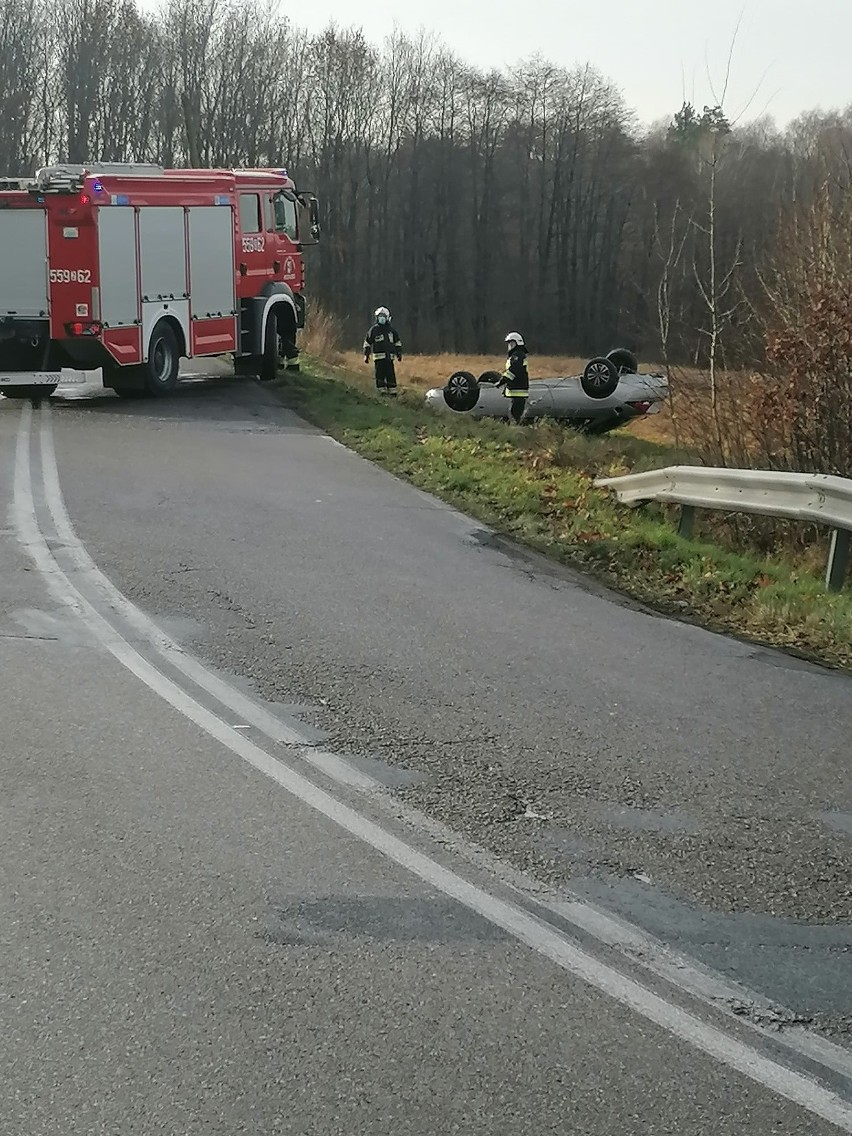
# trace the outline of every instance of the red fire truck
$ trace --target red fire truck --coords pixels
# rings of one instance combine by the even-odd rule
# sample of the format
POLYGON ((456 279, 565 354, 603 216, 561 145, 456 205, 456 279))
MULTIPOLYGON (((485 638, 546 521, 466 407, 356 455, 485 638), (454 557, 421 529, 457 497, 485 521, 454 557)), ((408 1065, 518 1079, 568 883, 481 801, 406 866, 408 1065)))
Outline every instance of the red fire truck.
POLYGON ((173 170, 144 164, 92 164, 87 166, 59 165, 39 170, 33 179, 0 179, 0 392, 11 397, 47 396, 62 382, 80 382, 100 368, 104 384, 123 396, 171 394, 177 384, 180 358, 233 354, 237 372, 273 379, 281 356, 295 367, 297 329, 305 325, 303 247, 319 241, 318 204, 313 194, 299 193, 285 170, 173 170))

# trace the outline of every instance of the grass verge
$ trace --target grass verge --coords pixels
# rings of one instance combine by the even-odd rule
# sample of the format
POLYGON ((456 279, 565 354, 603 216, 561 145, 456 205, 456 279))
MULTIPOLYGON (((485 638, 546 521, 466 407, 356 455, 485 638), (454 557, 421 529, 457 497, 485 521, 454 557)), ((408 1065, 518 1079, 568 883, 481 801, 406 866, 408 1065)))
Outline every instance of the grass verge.
POLYGON ((635 510, 618 505, 611 495, 593 488, 594 477, 654 468, 683 459, 672 447, 647 441, 625 430, 602 438, 587 438, 549 423, 513 430, 498 422, 439 416, 425 409, 420 391, 403 392, 394 403, 379 402, 367 378, 305 358, 301 373, 280 379, 278 386, 285 403, 355 451, 455 506, 499 532, 671 615, 852 670, 852 591, 828 595, 815 567, 736 550, 737 533, 718 517, 704 517, 705 535, 687 541, 677 535, 670 512, 654 505, 635 510))

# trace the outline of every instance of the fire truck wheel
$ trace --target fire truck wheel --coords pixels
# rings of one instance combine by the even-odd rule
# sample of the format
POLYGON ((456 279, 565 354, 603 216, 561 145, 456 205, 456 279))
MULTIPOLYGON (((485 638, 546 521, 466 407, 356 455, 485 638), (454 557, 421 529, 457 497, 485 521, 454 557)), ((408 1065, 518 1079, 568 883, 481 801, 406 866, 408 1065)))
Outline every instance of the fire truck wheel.
POLYGON ((259 377, 262 382, 271 382, 277 377, 279 361, 279 340, 278 323, 274 312, 270 312, 267 318, 264 342, 264 349, 260 362, 260 372, 259 377))
POLYGON ((40 400, 44 398, 48 398, 56 391, 56 385, 22 385, 2 388, 2 392, 8 399, 31 399, 40 400))
POLYGON ((143 366, 146 392, 156 397, 172 394, 178 383, 180 357, 177 338, 173 329, 167 321, 162 320, 155 326, 151 336, 147 362, 143 366))

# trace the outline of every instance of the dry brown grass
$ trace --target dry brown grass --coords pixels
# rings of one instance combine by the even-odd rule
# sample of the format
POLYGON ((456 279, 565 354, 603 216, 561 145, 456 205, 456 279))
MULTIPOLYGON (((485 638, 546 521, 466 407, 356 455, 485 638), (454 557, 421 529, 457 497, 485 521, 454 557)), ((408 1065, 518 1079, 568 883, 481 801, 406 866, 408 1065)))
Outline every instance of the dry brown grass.
POLYGON ((713 411, 709 377, 705 372, 692 368, 675 367, 670 376, 670 398, 659 414, 636 420, 631 424, 631 431, 649 441, 676 446, 697 455, 709 463, 730 465, 773 464, 773 440, 762 432, 755 412, 766 389, 767 379, 745 371, 720 372, 717 376, 717 408, 713 411))
POLYGON ((776 443, 761 424, 763 416, 757 413, 766 397, 771 379, 745 371, 720 372, 717 377, 717 408, 713 410, 708 376, 702 372, 686 369, 676 369, 671 379, 671 399, 664 413, 659 416, 661 429, 668 430, 670 439, 699 455, 705 461, 712 464, 776 467, 776 443))
POLYGON ((310 308, 305 329, 299 333, 299 350, 333 365, 340 365, 343 361, 341 347, 343 334, 341 322, 320 304, 313 304, 310 308))
MULTIPOLYGON (((433 355, 413 355, 404 357, 404 361, 397 369, 400 383, 406 386, 425 389, 436 386, 442 386, 454 371, 465 370, 478 375, 487 370, 502 372, 505 366, 505 355, 488 356, 447 354, 433 355)), ((534 377, 548 378, 581 373, 587 361, 572 357, 552 356, 542 357, 536 356, 530 365, 534 377)), ((364 370, 363 355, 358 352, 344 352, 343 365, 355 371, 364 370)))

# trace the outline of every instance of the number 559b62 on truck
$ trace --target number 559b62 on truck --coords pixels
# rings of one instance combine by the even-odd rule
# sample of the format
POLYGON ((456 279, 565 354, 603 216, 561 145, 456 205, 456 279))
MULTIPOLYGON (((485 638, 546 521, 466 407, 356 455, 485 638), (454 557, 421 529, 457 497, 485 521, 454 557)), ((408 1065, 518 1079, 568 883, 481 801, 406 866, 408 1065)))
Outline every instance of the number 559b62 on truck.
POLYGON ((233 354, 238 372, 273 379, 282 355, 292 366, 297 357, 296 336, 305 323, 303 247, 319 242, 318 202, 313 194, 299 192, 285 170, 173 170, 146 164, 56 165, 39 170, 33 178, 0 179, 0 391, 8 397, 49 396, 60 382, 85 382, 87 373, 101 369, 104 384, 123 396, 170 394, 177 385, 180 358, 233 354))

